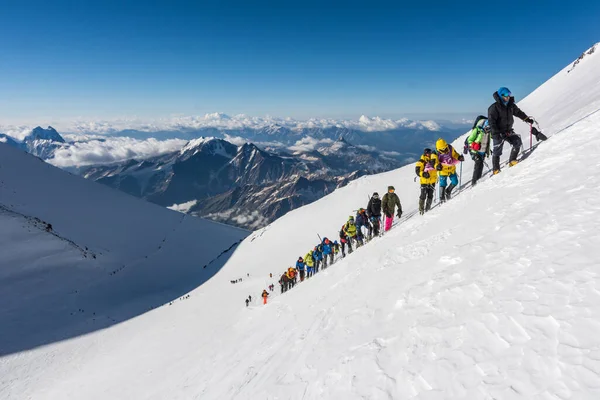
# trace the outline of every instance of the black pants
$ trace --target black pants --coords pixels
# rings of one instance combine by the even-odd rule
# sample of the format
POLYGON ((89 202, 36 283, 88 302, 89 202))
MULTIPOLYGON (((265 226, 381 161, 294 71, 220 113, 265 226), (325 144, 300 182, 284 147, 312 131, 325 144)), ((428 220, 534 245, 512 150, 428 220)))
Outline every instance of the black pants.
POLYGON ((328 264, 328 257, 330 261, 329 264, 329 265, 333 264, 333 253, 329 253, 331 254, 323 254, 323 269, 327 268, 328 264))
POLYGON ((346 243, 342 242, 341 244, 342 254, 344 258, 345 256, 345 248, 347 244, 347 246, 350 254, 353 251, 351 241, 352 240, 348 237, 347 236, 344 240, 346 241, 346 243))
POLYGON ((520 137, 513 132, 507 136, 503 137, 499 135, 493 135, 493 153, 492 162, 494 170, 500 170, 500 157, 503 151, 504 142, 508 142, 512 147, 509 159, 509 162, 516 160, 521 146, 522 146, 522 141, 520 137))
POLYGON ((381 216, 374 216, 374 217, 371 221, 373 232, 373 236, 378 236, 380 231, 380 220, 381 216))
POLYGON ((303 281, 305 277, 305 271, 303 270, 299 270, 300 280, 301 281, 303 281))
POLYGON ((319 260, 315 259, 314 261, 315 273, 318 273, 319 272, 319 268, 320 266, 321 260, 319 260))
POLYGON ((474 167, 472 181, 472 185, 475 186, 478 180, 482 177, 484 162, 484 158, 485 156, 478 153, 475 153, 471 155, 474 162, 474 167))
POLYGON ((419 200, 419 207, 420 211, 428 211, 430 210, 434 195, 434 191, 435 185, 433 184, 421 184, 421 190, 419 200))

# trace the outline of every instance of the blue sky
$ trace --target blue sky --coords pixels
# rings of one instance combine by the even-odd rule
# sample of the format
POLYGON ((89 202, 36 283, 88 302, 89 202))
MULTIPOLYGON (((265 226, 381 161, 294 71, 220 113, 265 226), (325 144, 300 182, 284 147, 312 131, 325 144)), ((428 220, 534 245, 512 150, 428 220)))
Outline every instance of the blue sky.
POLYGON ((234 114, 310 117, 357 118, 362 114, 386 117, 414 116, 436 118, 484 111, 491 101, 491 93, 500 86, 508 86, 521 99, 600 39, 600 1, 588 1, 460 2, 380 2, 246 1, 242 2, 162 1, 0 1, 0 122, 43 123, 54 119, 75 117, 108 119, 131 116, 146 118, 175 114, 194 115, 217 111, 234 114))

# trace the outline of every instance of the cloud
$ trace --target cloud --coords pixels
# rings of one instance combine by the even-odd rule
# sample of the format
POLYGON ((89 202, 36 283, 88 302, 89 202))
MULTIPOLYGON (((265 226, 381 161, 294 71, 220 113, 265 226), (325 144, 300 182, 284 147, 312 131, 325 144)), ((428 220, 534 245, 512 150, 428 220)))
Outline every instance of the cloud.
POLYGON ((248 139, 241 137, 237 136, 233 136, 226 134, 224 134, 224 140, 225 140, 235 145, 240 146, 241 146, 247 143, 248 141, 248 139))
POLYGON ((173 204, 172 206, 168 207, 169 209, 183 213, 188 213, 190 209, 196 205, 198 201, 196 200, 192 200, 187 202, 179 204, 173 204))
POLYGON ((3 133, 9 136, 18 141, 21 141, 32 132, 32 128, 27 126, 19 126, 9 125, 1 126, 0 124, 0 133, 3 133))
POLYGON ((322 144, 331 145, 334 141, 330 139, 317 139, 312 137, 306 136, 308 137, 304 137, 298 141, 296 141, 294 145, 288 147, 291 151, 303 153, 314 151, 318 146, 322 144))
POLYGON ((203 217, 217 221, 230 223, 231 222, 241 226, 244 226, 248 229, 257 229, 268 224, 268 219, 266 218, 257 210, 249 212, 235 208, 223 212, 211 213, 203 217))
POLYGON ((113 137, 100 140, 95 139, 79 142, 75 142, 70 145, 56 150, 54 157, 47 162, 61 168, 76 166, 83 166, 95 164, 106 164, 124 161, 133 158, 143 159, 163 154, 180 150, 187 142, 186 140, 174 139, 165 140, 161 141, 153 138, 145 140, 139 140, 123 137, 113 137))
POLYGON ((388 156, 394 157, 402 155, 400 154, 402 153, 395 151, 382 151, 373 146, 365 145, 357 145, 355 146, 364 150, 374 152, 378 152, 383 155, 388 156))
MULTIPOLYGON (((319 119, 297 120, 290 118, 284 118, 268 116, 256 117, 240 114, 232 116, 222 113, 209 113, 202 116, 187 116, 175 115, 170 117, 151 120, 142 120, 138 118, 123 118, 119 119, 90 121, 78 119, 71 121, 55 121, 50 124, 60 132, 89 135, 101 135, 114 134, 128 130, 135 130, 149 132, 198 130, 205 128, 214 128, 220 130, 260 129, 271 129, 279 127, 297 131, 305 129, 346 128, 368 132, 390 130, 401 128, 419 129, 436 131, 440 129, 440 125, 434 121, 401 119, 385 119, 377 116, 371 117, 363 115, 357 120, 340 120, 323 118, 319 119)), ((24 137, 23 130, 29 130, 33 127, 18 126, 10 128, 10 132, 4 132, 16 138, 24 137)))

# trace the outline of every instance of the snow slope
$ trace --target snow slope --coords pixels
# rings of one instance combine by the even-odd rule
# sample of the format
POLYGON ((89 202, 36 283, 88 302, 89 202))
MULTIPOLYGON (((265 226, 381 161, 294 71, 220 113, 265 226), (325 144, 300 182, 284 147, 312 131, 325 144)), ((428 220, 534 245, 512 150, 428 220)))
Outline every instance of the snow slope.
POLYGON ((0 356, 97 330, 125 320, 175 299, 201 284, 216 272, 231 252, 209 267, 202 268, 249 233, 242 230, 182 215, 145 202, 53 167, 39 159, 5 144, 0 144, 0 302, 0 356), (47 223, 52 224, 52 232, 46 232, 47 223))
MULTIPOLYGON (((600 242, 600 204, 593 172, 600 163, 593 155, 600 151, 600 55, 592 54, 567 75, 565 69, 520 104, 527 113, 535 116, 551 139, 539 146, 526 161, 459 194, 450 202, 422 217, 415 215, 419 187, 413 182, 414 166, 360 179, 316 202, 293 211, 245 240, 216 276, 189 294, 189 299, 156 309, 103 331, 0 358, 0 398, 71 399, 362 399, 600 399, 600 257, 595 250, 600 242), (266 307, 258 303, 259 292, 287 267, 317 242, 317 233, 333 237, 351 211, 366 204, 368 193, 384 191, 388 184, 395 185, 404 206, 404 220, 391 231, 284 295, 274 295, 266 307), (252 307, 244 308, 244 298, 253 295, 252 307), (244 277, 243 283, 231 284, 230 280, 244 277)), ((464 162, 464 177, 471 176, 471 161, 464 162)), ((524 125, 517 125, 517 130, 525 135, 524 125)), ((454 143, 461 148, 464 137, 454 143)))

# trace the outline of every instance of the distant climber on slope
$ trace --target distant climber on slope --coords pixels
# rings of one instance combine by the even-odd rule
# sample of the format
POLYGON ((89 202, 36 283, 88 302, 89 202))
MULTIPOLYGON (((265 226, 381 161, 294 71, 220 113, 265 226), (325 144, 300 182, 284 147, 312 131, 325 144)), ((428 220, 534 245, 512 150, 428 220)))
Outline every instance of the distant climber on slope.
POLYGON ((307 279, 314 275, 314 265, 313 250, 311 250, 305 255, 304 260, 304 261, 307 271, 307 279))
POLYGON ((472 186, 475 186, 477 182, 481 177, 483 172, 484 159, 490 155, 490 146, 491 128, 488 119, 484 116, 480 115, 476 119, 469 135, 466 141, 468 151, 475 164, 474 167, 472 181, 472 186))
POLYGON ((458 176, 456 173, 456 165, 460 162, 464 161, 464 156, 460 154, 450 145, 444 139, 440 138, 436 143, 437 157, 438 161, 436 165, 436 169, 439 173, 440 179, 440 201, 442 203, 451 198, 451 193, 454 187, 458 186, 458 176), (450 178, 450 185, 447 186, 447 179, 450 178))
POLYGON ((320 243, 318 245, 314 247, 313 252, 314 265, 315 269, 314 273, 318 273, 323 259, 322 247, 320 243))
POLYGON ((421 215, 430 210, 434 195, 435 186, 437 181, 437 169, 436 171, 437 156, 431 149, 425 148, 421 157, 415 164, 415 170, 416 174, 420 179, 420 184, 419 211, 421 215))
POLYGON ((365 227, 367 231, 367 235, 371 230, 371 226, 370 224, 364 208, 359 208, 356 215, 355 220, 357 231, 357 246, 363 244, 365 240, 365 236, 362 228, 365 227))
POLYGON ((303 282, 305 278, 305 266, 303 258, 300 256, 297 261, 296 264, 296 269, 298 270, 300 278, 300 281, 303 282))
POLYGON ((340 245, 336 239, 333 243, 332 247, 333 251, 334 259, 335 257, 335 255, 339 254, 340 250, 340 245))
POLYGON ((263 299, 263 304, 267 305, 267 299, 269 295, 269 293, 265 290, 267 289, 263 290, 262 295, 261 295, 263 299))
POLYGON ((402 212, 402 208, 399 197, 395 194, 395 190, 394 186, 388 186, 388 192, 383 196, 382 201, 382 210, 385 215, 385 232, 391 229, 395 211, 396 205, 398 208, 397 217, 401 219, 402 212))
POLYGON ((326 237, 324 237, 322 241, 323 259, 323 269, 327 268, 328 264, 328 259, 329 261, 329 265, 333 264, 334 260, 333 250, 331 241, 326 237))
POLYGON ((531 124, 535 122, 534 118, 528 115, 524 112, 515 104, 515 100, 509 89, 505 87, 501 87, 492 95, 495 101, 488 109, 488 117, 493 143, 493 155, 492 159, 493 169, 493 173, 496 174, 500 172, 500 156, 502 155, 503 147, 505 141, 512 145, 511 152, 509 158, 509 167, 517 164, 517 158, 522 142, 521 138, 514 132, 513 128, 514 120, 513 116, 516 116, 525 122, 531 124))
POLYGON ((294 267, 289 267, 286 273, 287 277, 291 280, 290 281, 289 285, 291 289, 292 288, 294 287, 297 279, 297 275, 296 270, 294 267))
POLYGON ((352 239, 356 240, 357 231, 354 219, 354 216, 350 215, 346 223, 342 227, 340 231, 340 237, 342 241, 342 251, 344 255, 344 244, 348 245, 348 252, 349 254, 353 252, 352 243, 352 239))
POLYGON ((366 213, 371 223, 372 227, 372 232, 369 232, 370 236, 379 236, 381 223, 381 205, 382 203, 377 192, 374 192, 369 200, 366 213))

